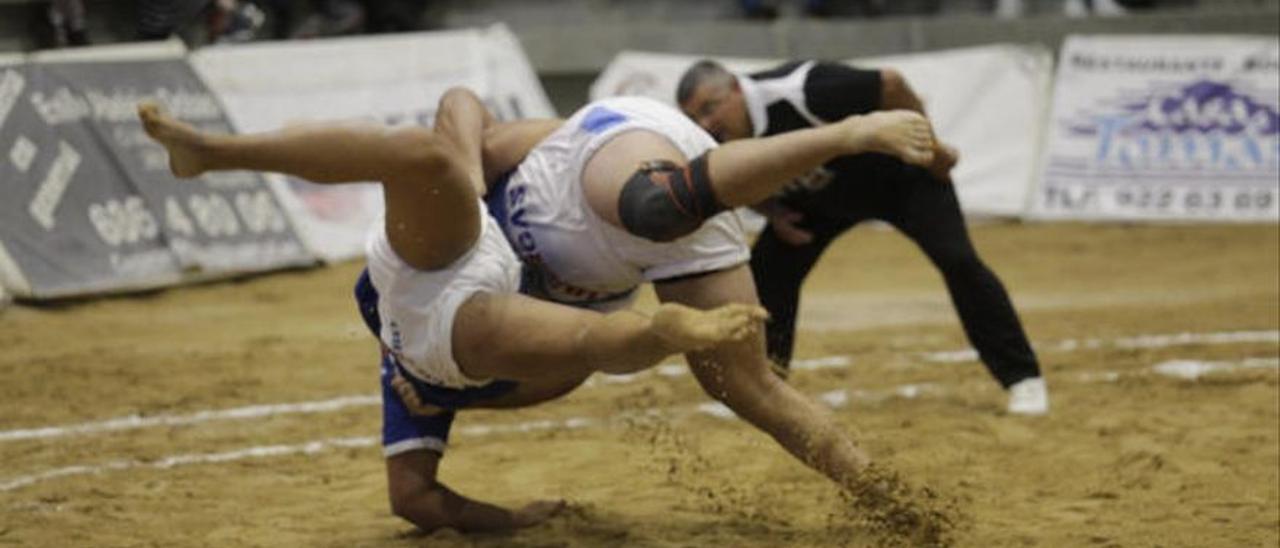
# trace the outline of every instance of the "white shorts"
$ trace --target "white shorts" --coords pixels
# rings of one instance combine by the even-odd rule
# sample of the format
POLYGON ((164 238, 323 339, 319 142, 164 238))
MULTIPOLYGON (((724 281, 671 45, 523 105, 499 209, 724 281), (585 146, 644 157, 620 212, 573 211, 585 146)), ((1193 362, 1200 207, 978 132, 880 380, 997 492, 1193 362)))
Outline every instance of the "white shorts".
POLYGON ((464 388, 487 385, 491 379, 472 379, 462 373, 452 354, 452 327, 458 308, 475 293, 512 294, 518 292, 521 265, 504 238, 501 230, 481 202, 480 213, 482 228, 478 241, 468 252, 444 269, 429 271, 414 269, 395 254, 386 238, 383 220, 378 222, 368 238, 366 249, 370 279, 379 294, 378 310, 382 320, 380 339, 409 373, 428 383, 447 388, 464 388))

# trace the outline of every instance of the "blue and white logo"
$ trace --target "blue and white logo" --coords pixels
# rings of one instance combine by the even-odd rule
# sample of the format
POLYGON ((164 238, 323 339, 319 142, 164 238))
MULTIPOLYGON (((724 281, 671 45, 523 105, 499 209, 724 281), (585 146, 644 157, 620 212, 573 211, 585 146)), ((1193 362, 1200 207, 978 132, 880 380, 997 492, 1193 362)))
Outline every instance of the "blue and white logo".
POLYGON ((1277 112, 1276 90, 1244 90, 1242 84, 1202 79, 1187 84, 1156 86, 1138 93, 1125 93, 1113 100, 1099 101, 1098 108, 1082 112, 1066 123, 1068 132, 1075 137, 1097 139, 1091 163, 1101 168, 1215 172, 1275 172, 1280 165, 1280 116, 1277 112))

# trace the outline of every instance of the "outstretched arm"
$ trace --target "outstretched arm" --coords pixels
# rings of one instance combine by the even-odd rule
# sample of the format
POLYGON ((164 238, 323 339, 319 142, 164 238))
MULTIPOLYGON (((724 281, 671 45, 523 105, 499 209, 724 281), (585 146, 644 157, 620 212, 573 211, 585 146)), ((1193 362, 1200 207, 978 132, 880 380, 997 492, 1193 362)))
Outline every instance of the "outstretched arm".
POLYGON ((899 158, 908 163, 923 166, 933 162, 934 138, 932 128, 927 119, 917 113, 906 111, 888 111, 848 117, 836 123, 808 129, 803 129, 763 138, 735 140, 709 152, 709 176, 716 197, 725 207, 737 207, 755 204, 775 194, 782 186, 839 156, 871 152, 885 153, 899 158))
POLYGON ((441 528, 451 528, 466 532, 501 532, 532 526, 544 521, 563 509, 565 503, 561 500, 542 500, 533 502, 514 510, 471 499, 455 492, 436 479, 440 454, 426 449, 406 452, 387 458, 386 463, 390 500, 393 512, 398 516, 429 532, 441 528))

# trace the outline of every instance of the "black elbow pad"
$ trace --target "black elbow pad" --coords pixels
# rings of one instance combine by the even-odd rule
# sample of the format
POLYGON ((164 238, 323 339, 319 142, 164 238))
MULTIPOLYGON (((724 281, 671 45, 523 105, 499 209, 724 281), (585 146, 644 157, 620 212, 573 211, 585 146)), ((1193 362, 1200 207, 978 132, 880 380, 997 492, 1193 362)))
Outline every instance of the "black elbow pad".
POLYGON ((707 154, 702 154, 684 167, 666 160, 647 162, 640 167, 625 184, 619 196, 618 211, 623 226, 631 234, 658 242, 668 242, 696 231, 706 219, 726 209, 714 196, 707 168, 707 154))

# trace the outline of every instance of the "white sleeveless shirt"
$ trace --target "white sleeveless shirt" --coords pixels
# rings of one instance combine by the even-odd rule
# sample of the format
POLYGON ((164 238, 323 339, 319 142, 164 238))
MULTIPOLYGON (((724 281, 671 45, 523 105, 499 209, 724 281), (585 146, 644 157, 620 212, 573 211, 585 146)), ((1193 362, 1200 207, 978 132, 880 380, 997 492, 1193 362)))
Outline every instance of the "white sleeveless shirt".
POLYGON ((494 189, 502 195, 491 197, 489 201, 513 248, 525 264, 524 291, 538 298, 609 311, 629 304, 634 289, 641 283, 725 269, 745 263, 750 258, 744 227, 736 213, 727 210, 707 220, 697 231, 671 242, 657 242, 635 236, 599 217, 590 207, 583 192, 581 176, 585 166, 599 148, 618 135, 630 131, 651 131, 668 139, 690 160, 717 146, 711 136, 674 108, 649 98, 622 97, 595 101, 578 110, 565 124, 535 147, 503 186, 494 189))

